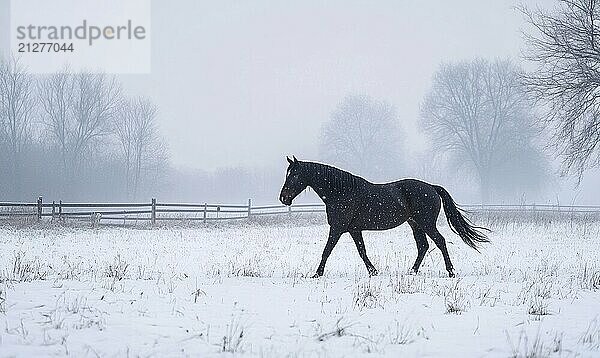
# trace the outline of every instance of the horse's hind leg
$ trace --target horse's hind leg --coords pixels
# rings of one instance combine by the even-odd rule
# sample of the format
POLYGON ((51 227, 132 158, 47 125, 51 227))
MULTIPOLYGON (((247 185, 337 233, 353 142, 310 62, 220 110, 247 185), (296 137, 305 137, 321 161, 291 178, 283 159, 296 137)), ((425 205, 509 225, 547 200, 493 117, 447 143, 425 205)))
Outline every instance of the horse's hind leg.
POLYGON ((350 234, 354 241, 357 248, 358 252, 366 267, 368 271, 370 276, 374 276, 378 274, 378 273, 374 266, 370 261, 367 255, 365 246, 361 231, 351 231, 350 234))
POLYGON ((441 207, 441 200, 436 196, 434 201, 433 196, 429 196, 429 202, 422 202, 423 207, 420 208, 421 210, 414 214, 411 218, 432 240, 441 251, 445 262, 446 269, 450 277, 454 277, 455 276, 453 267, 447 250, 445 238, 441 234, 436 227, 436 223, 441 207))
POLYGON ((446 269, 450 277, 455 277, 454 269, 452 264, 447 250, 445 239, 434 224, 425 230, 432 240, 441 251, 445 262, 446 269))
POLYGON ((427 251, 429 246, 425 232, 413 221, 409 220, 408 222, 413 232, 414 238, 415 239, 418 252, 417 257, 413 266, 412 269, 415 274, 417 273, 427 251))

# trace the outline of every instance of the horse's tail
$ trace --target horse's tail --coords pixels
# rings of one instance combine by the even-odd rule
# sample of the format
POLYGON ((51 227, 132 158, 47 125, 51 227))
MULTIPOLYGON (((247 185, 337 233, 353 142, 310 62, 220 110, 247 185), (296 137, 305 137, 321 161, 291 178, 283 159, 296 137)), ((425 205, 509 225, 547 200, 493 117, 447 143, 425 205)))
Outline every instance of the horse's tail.
POLYGON ((458 207, 448 192, 442 186, 433 185, 434 189, 442 199, 444 211, 449 225, 453 232, 460 236, 463 241, 469 246, 478 251, 479 252, 478 243, 483 243, 490 242, 486 235, 480 231, 489 231, 489 229, 475 226, 466 218, 461 213, 462 209, 458 207))

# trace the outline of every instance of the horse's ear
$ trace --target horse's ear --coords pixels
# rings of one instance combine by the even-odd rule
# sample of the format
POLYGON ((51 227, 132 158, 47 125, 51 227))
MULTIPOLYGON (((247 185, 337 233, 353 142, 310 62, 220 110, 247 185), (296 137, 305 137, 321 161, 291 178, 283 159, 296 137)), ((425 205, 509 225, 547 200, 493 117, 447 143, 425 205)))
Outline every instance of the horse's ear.
POLYGON ((286 157, 287 160, 289 164, 293 164, 295 162, 293 160, 288 157, 286 157))
POLYGON ((298 163, 298 161, 296 157, 294 156, 293 155, 293 159, 295 163, 298 163))

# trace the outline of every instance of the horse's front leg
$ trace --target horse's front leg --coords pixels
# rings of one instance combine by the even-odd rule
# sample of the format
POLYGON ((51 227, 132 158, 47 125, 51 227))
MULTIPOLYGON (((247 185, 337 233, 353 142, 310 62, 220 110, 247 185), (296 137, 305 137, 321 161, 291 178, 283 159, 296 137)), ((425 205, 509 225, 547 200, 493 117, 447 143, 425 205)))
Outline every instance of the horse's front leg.
POLYGON ((361 231, 350 231, 350 235, 351 235, 354 241, 358 251, 359 255, 363 261, 368 271, 370 276, 377 276, 378 272, 367 256, 366 250, 363 237, 361 231))
POLYGON ((330 230, 328 239, 322 254, 322 258, 320 263, 317 269, 317 271, 313 278, 317 278, 323 275, 326 262, 336 244, 337 244, 342 233, 342 231, 334 228, 330 226, 330 230))

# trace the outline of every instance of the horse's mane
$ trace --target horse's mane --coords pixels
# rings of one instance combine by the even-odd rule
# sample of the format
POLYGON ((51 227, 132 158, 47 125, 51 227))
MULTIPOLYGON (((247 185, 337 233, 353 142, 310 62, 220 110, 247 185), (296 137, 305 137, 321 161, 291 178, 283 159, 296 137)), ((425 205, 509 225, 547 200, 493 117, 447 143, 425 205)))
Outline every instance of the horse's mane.
POLYGON ((325 164, 314 162, 301 162, 303 169, 303 171, 307 177, 310 183, 315 183, 319 180, 323 180, 323 179, 331 184, 331 188, 348 189, 359 187, 367 183, 367 180, 361 177, 355 175, 347 171, 325 164))

